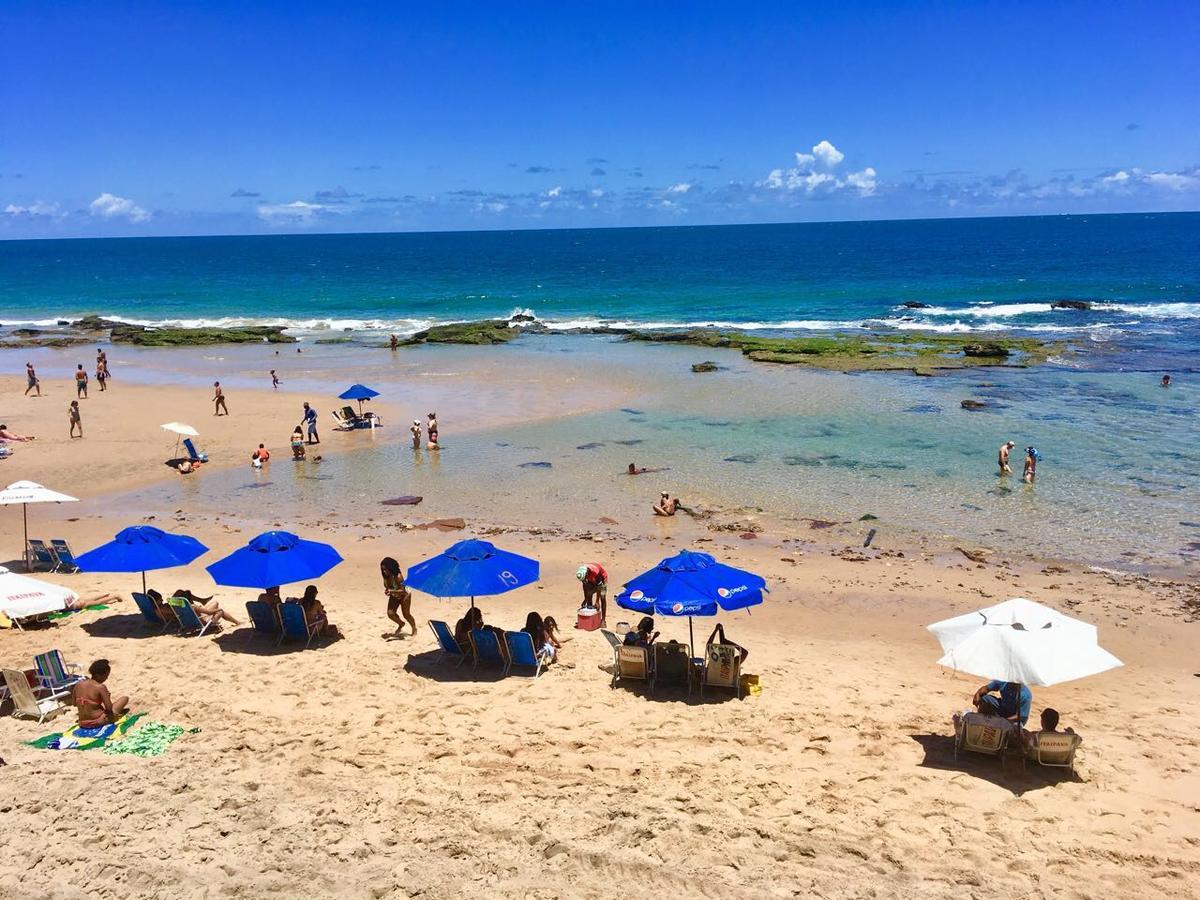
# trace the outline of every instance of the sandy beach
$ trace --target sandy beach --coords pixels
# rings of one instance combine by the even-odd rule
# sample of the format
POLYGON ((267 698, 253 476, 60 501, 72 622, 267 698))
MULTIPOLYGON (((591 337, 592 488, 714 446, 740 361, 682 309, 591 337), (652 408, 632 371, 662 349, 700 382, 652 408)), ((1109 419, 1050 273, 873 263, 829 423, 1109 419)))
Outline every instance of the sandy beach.
MULTIPOLYGON (((979 564, 933 539, 903 543, 884 535, 863 550, 864 522, 800 533, 766 529, 751 540, 684 517, 600 522, 600 508, 578 509, 572 528, 494 527, 487 509, 468 509, 469 529, 458 534, 413 529, 426 515, 420 506, 394 521, 346 521, 331 510, 276 509, 262 490, 260 516, 335 545, 347 560, 319 581, 322 599, 344 637, 308 651, 256 639, 247 626, 196 639, 146 632, 131 600, 41 629, 0 634, 5 665, 29 666, 32 655, 57 646, 70 661, 112 660, 111 687, 152 719, 197 728, 156 759, 36 750, 22 743, 65 725, 4 719, 0 801, 6 822, 0 893, 26 897, 608 897, 939 896, 1195 896, 1200 894, 1200 748, 1194 656, 1195 586, 996 554, 979 564), (542 561, 539 584, 479 603, 489 621, 517 629, 531 608, 570 624, 580 596, 574 568, 598 560, 619 584, 680 548, 695 547, 765 576, 773 591, 763 607, 719 619, 750 652, 746 670, 761 676, 762 694, 737 700, 609 688, 611 652, 601 634, 571 631, 559 665, 535 680, 439 665, 427 619, 457 620, 466 604, 416 595, 417 636, 389 642, 377 560, 391 554, 407 567, 471 533, 542 561), (953 761, 950 715, 966 705, 979 680, 941 670, 925 624, 1013 596, 1027 596, 1098 625, 1102 643, 1126 664, 1101 676, 1035 692, 1034 713, 1050 704, 1084 737, 1076 778, 1031 766, 1024 772, 985 756, 953 761)), ((170 436, 145 440, 144 423, 194 419, 214 460, 246 460, 260 433, 274 436, 272 466, 292 466, 285 442, 303 395, 241 388, 229 417, 213 418, 204 388, 123 383, 85 403, 83 441, 66 438, 66 385, 27 401, 12 378, 3 382, 7 425, 40 438, 2 463, 5 483, 28 477, 82 498, 81 503, 30 509, 31 534, 66 537, 81 552, 138 520, 202 538, 212 551, 190 566, 150 576, 161 591, 188 586, 241 616, 252 591, 214 587, 202 567, 242 545, 255 531, 203 487, 225 462, 200 470, 191 502, 172 508, 132 508, 121 492, 179 477, 162 464, 170 436)), ((137 589, 138 575, 45 575, 78 591, 137 589)), ((380 452, 356 435, 328 435, 320 448, 333 457, 380 452)), ((19 510, 4 510, 7 560, 19 556, 19 510)), ((665 637, 687 640, 687 620, 658 620, 665 637)), ((400 425, 409 413, 386 400, 375 408, 400 425)), ((713 622, 696 620, 698 642, 713 622)))

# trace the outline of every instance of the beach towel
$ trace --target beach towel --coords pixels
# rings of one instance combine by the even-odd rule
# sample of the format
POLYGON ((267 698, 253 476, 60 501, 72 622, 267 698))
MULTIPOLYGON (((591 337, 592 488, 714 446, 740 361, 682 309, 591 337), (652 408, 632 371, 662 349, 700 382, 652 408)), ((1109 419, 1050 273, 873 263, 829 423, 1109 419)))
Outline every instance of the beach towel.
POLYGON ((51 734, 26 743, 30 746, 40 749, 59 750, 73 749, 78 750, 88 750, 104 746, 111 737, 124 735, 144 714, 125 714, 114 723, 102 726, 87 728, 77 726, 65 732, 51 734))
MULTIPOLYGON (((146 721, 139 729, 128 736, 110 742, 101 749, 105 755, 128 754, 144 758, 157 757, 166 752, 170 745, 184 733, 185 729, 179 725, 150 721, 146 721)), ((199 732, 194 727, 189 733, 199 732)))
POLYGON ((111 607, 105 604, 93 604, 82 608, 50 613, 47 618, 53 620, 66 618, 77 613, 85 611, 102 611, 107 610, 111 607))

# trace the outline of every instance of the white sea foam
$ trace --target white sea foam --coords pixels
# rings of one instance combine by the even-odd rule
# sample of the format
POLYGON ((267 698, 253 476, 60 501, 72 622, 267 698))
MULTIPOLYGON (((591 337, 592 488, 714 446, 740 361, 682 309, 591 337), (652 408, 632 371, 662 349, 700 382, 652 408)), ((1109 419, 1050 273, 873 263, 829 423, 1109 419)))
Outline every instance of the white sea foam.
MULTIPOLYGON (((936 306, 914 309, 901 306, 895 308, 896 312, 910 316, 992 318, 1003 318, 1043 314, 1069 315, 1078 311, 1067 309, 1055 309, 1050 302, 996 304, 981 302, 964 307, 955 308, 936 306)), ((1116 313, 1129 314, 1154 318, 1200 318, 1200 303, 1186 302, 1142 303, 1125 303, 1101 301, 1084 301, 1092 304, 1090 312, 1099 314, 1116 313)))

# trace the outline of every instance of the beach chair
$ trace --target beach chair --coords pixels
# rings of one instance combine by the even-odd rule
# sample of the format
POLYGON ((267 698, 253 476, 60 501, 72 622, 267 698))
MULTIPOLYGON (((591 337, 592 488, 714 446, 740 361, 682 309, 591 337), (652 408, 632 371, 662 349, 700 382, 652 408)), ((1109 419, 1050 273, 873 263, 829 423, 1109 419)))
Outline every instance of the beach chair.
POLYGON ((548 660, 544 654, 535 650, 532 638, 528 632, 521 631, 517 632, 507 631, 505 635, 505 641, 508 653, 508 663, 505 670, 506 676, 514 666, 534 669, 534 679, 538 677, 543 667, 547 664, 548 660))
POLYGON ((703 671, 700 682, 700 692, 703 699, 705 687, 729 688, 734 690, 738 699, 741 699, 741 683, 740 674, 741 654, 738 648, 724 644, 711 644, 706 649, 703 671))
POLYGON ((175 614, 179 624, 179 633, 181 637, 194 633, 196 637, 202 637, 217 621, 215 617, 205 621, 196 613, 187 599, 183 597, 171 597, 165 601, 175 614))
POLYGON ((58 562, 58 568, 54 571, 61 571, 70 574, 78 573, 80 570, 75 560, 74 554, 66 541, 61 539, 52 539, 51 544, 52 550, 58 562))
POLYGON ((66 663, 62 658, 60 651, 56 649, 34 657, 35 666, 40 682, 53 693, 64 690, 69 690, 76 683, 84 679, 81 665, 76 663, 66 663))
POLYGON ((612 631, 605 629, 601 629, 601 633, 609 643, 615 652, 622 644, 621 639, 612 631))
POLYGON ((691 649, 689 645, 672 641, 654 644, 654 663, 650 685, 651 695, 659 686, 678 687, 686 687, 690 696, 692 683, 691 672, 691 649))
POLYGON ((39 724, 48 718, 62 711, 66 708, 61 699, 70 695, 70 689, 53 691, 41 685, 36 688, 31 685, 25 673, 9 669, 3 669, 2 673, 10 696, 14 704, 13 716, 36 718, 39 724), (37 697, 38 692, 46 695, 37 697))
POLYGON ((466 659, 466 655, 455 639, 447 623, 443 621, 430 620, 429 625, 434 634, 441 653, 438 661, 443 661, 447 659, 456 659, 459 666, 466 659))
POLYGON ((1079 735, 1069 732, 1040 732, 1034 735, 1034 741, 1027 751, 1028 758, 1043 766, 1068 768, 1073 776, 1075 772, 1073 761, 1075 753, 1082 740, 1079 735))
POLYGON ((132 596, 146 624, 159 627, 160 631, 165 631, 172 623, 161 616, 157 605, 146 593, 133 592, 132 596))
POLYGON ((36 539, 28 539, 29 553, 29 564, 31 572, 40 566, 49 572, 56 571, 59 565, 58 559, 51 548, 46 545, 44 541, 36 539))
POLYGON ((969 712, 955 721, 955 735, 954 758, 956 762, 962 752, 971 752, 1000 757, 1002 768, 1010 736, 1013 732, 1012 727, 1006 727, 1006 720, 973 712, 969 712))
POLYGON ((650 663, 650 655, 649 648, 637 646, 627 646, 621 645, 615 649, 612 681, 610 686, 615 687, 618 682, 643 680, 649 686, 653 675, 653 671, 650 663))
POLYGON ((278 643, 282 643, 286 639, 301 639, 305 641, 305 649, 309 648, 316 637, 322 633, 326 625, 326 620, 322 615, 311 622, 307 619, 303 606, 294 602, 285 602, 280 607, 280 619, 282 631, 278 643))
POLYGON ((478 668, 481 662, 499 666, 506 671, 509 664, 499 639, 493 630, 487 628, 471 630, 470 635, 474 658, 474 667, 478 668))
POLYGON ((279 617, 271 605, 263 601, 247 601, 246 606, 247 614, 252 624, 256 635, 266 635, 272 637, 278 637, 283 632, 279 617))
POLYGON ((191 438, 186 438, 181 442, 188 453, 188 459, 192 462, 208 462, 208 457, 206 453, 197 451, 191 438))

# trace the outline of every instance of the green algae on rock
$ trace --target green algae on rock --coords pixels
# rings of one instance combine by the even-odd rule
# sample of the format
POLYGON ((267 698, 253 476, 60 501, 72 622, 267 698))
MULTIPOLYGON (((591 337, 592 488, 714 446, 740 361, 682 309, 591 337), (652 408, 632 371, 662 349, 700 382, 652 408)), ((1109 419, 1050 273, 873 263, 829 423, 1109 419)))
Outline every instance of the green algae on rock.
POLYGON ((426 343, 444 343, 482 345, 505 343, 514 339, 522 333, 522 328, 509 327, 508 320, 497 319, 457 323, 434 326, 426 330, 417 332, 401 341, 401 345, 412 345, 426 343))
POLYGON ((297 338, 283 334, 283 326, 202 327, 198 328, 149 327, 118 323, 111 326, 110 337, 111 342, 157 347, 252 343, 295 343, 297 338))

